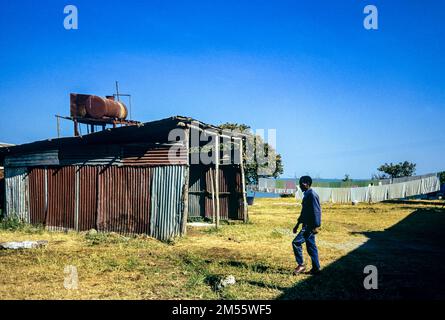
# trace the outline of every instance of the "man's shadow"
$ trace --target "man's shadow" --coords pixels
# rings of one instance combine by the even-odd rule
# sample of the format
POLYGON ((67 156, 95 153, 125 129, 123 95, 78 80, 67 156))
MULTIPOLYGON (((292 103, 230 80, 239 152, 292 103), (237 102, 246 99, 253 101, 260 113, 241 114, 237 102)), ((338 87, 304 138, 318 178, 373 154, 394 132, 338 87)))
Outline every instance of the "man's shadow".
POLYGON ((369 238, 367 242, 338 260, 324 268, 321 274, 312 276, 285 290, 279 299, 445 299, 445 270, 444 266, 445 258, 445 209, 418 209, 395 225, 383 231, 362 233, 369 238), (378 271, 378 289, 365 290, 364 285, 364 280, 366 276, 363 269, 368 265, 376 266, 378 271))

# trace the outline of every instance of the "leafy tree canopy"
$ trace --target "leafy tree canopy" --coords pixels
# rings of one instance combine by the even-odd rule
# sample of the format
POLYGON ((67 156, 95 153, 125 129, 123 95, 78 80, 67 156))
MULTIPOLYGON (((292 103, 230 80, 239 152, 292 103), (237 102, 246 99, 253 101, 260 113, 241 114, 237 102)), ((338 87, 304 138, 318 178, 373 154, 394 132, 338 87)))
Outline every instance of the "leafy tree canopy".
POLYGON ((380 166, 377 170, 383 173, 384 173, 384 177, 388 178, 397 178, 402 177, 413 176, 415 173, 416 168, 416 164, 406 161, 398 163, 395 164, 391 163, 386 163, 380 166))
MULTIPOLYGON (((243 149, 245 163, 244 167, 246 182, 247 184, 254 185, 258 184, 258 179, 261 177, 272 177, 277 178, 284 170, 281 155, 276 153, 276 150, 272 146, 265 142, 263 140, 259 135, 252 135, 252 138, 255 140, 253 144, 256 146, 263 146, 264 150, 260 150, 266 158, 275 160, 275 165, 271 166, 267 163, 261 163, 257 157, 257 153, 255 151, 255 155, 246 155, 246 144, 244 144, 244 151, 243 149), (246 164, 246 159, 248 158, 253 160, 246 164), (272 168, 271 170, 268 168, 272 168)), ((236 130, 241 132, 250 131, 251 127, 245 124, 231 123, 225 123, 219 126, 220 128, 230 130, 236 130)))

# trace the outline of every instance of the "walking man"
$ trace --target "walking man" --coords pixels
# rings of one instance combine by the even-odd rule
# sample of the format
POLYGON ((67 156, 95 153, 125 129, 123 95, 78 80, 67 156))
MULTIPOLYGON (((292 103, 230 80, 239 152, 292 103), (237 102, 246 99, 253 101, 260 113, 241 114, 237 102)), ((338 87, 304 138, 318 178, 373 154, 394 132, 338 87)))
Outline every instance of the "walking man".
POLYGON ((304 193, 301 213, 296 225, 293 229, 294 234, 298 232, 298 229, 301 223, 302 228, 292 243, 295 258, 298 265, 294 271, 295 276, 305 271, 306 267, 303 260, 303 255, 302 244, 306 242, 306 248, 312 262, 312 268, 310 272, 312 274, 318 274, 320 271, 320 267, 318 255, 318 250, 316 245, 315 236, 318 232, 321 225, 321 207, 319 197, 311 187, 312 183, 312 180, 310 176, 302 176, 299 181, 300 188, 304 193))

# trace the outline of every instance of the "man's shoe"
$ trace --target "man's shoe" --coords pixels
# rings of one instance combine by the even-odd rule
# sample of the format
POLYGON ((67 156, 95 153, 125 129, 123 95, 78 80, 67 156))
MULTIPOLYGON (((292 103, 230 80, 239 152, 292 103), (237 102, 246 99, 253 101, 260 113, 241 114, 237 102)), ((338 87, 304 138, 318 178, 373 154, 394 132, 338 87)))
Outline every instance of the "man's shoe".
POLYGON ((315 269, 313 268, 308 272, 312 275, 317 275, 321 273, 321 269, 315 269))
POLYGON ((300 266, 296 267, 293 273, 295 275, 297 275, 303 273, 306 269, 307 268, 303 265, 298 265, 300 266))

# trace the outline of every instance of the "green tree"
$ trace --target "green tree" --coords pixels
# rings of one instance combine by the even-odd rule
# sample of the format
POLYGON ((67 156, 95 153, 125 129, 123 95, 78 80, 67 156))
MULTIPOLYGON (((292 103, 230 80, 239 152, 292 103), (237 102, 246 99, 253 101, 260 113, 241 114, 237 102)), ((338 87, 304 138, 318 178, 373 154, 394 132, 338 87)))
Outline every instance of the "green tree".
MULTIPOLYGON (((249 139, 253 139, 252 144, 256 146, 259 145, 263 146, 264 150, 264 156, 270 159, 275 159, 275 164, 272 171, 266 169, 270 168, 267 163, 260 163, 258 160, 256 151, 253 159, 247 163, 246 162, 247 157, 251 157, 251 155, 246 155, 246 144, 244 144, 244 148, 243 153, 244 157, 244 169, 246 181, 247 184, 254 185, 258 184, 258 179, 261 177, 272 177, 277 178, 284 170, 281 155, 276 153, 276 150, 272 146, 265 142, 263 140, 259 135, 254 135, 252 134, 249 139), (264 174, 259 174, 262 170, 264 174)), ((242 132, 250 131, 251 127, 245 124, 231 123, 225 123, 219 126, 220 128, 228 130, 234 130, 242 132)))
POLYGON ((387 175, 391 178, 405 177, 409 176, 413 176, 415 173, 416 168, 416 164, 406 161, 395 164, 391 163, 386 163, 380 166, 377 170, 387 175))
POLYGON ((441 185, 444 184, 445 184, 445 171, 441 172, 440 171, 439 176, 441 185))
POLYGON ((389 177, 389 176, 383 173, 376 173, 378 174, 373 174, 371 178, 373 180, 379 180, 388 179, 389 177))

